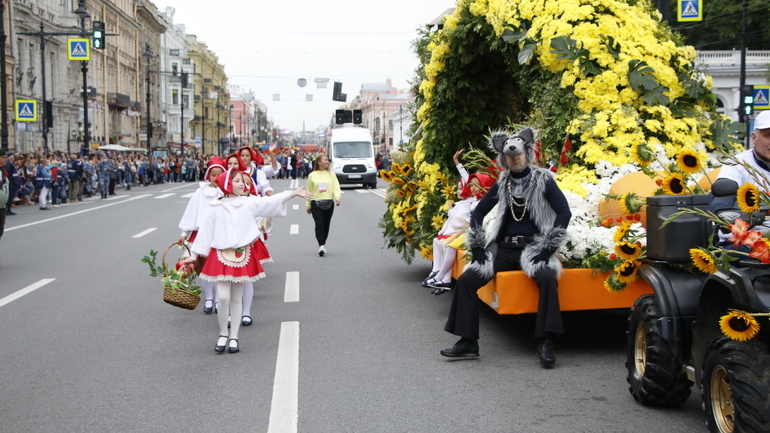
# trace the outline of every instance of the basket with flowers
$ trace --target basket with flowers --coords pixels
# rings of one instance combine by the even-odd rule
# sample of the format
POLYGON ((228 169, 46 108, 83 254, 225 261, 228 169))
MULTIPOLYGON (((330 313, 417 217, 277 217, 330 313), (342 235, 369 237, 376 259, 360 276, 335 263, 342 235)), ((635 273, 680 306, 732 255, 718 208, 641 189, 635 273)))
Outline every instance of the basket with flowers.
POLYGON ((167 247, 162 256, 160 265, 157 264, 157 251, 151 250, 148 256, 143 257, 141 261, 150 267, 150 276, 153 277, 161 276, 161 282, 163 286, 164 293, 163 298, 164 302, 185 309, 194 310, 200 301, 201 288, 194 283, 202 267, 202 261, 188 263, 183 257, 172 267, 167 264, 165 259, 168 252, 173 246, 178 245, 184 247, 189 255, 189 248, 183 243, 173 243, 167 247))

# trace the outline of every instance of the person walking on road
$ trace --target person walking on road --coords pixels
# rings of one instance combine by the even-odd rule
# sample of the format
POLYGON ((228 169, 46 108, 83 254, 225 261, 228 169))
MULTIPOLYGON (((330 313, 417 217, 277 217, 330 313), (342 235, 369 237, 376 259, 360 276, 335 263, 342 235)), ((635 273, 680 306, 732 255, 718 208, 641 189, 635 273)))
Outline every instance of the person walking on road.
POLYGON ((184 261, 191 264, 200 256, 208 256, 200 275, 202 279, 215 282, 219 303, 217 312, 219 327, 219 334, 214 351, 221 354, 227 348, 230 353, 239 352, 238 332, 241 325, 240 321, 234 320, 228 333, 228 320, 231 314, 238 318, 242 313, 243 283, 257 281, 265 276, 255 244, 262 234, 256 217, 278 217, 287 215, 287 202, 295 196, 311 200, 313 196, 302 187, 288 193, 281 193, 268 197, 246 196, 245 174, 235 169, 231 168, 216 178, 217 185, 224 195, 220 200, 216 201, 206 213, 192 247, 192 256, 184 261))
POLYGON ((335 174, 331 169, 327 154, 321 154, 316 159, 314 163, 313 170, 308 177, 307 186, 307 191, 313 194, 316 198, 307 202, 307 213, 312 215, 315 222, 315 233, 319 248, 318 253, 322 258, 327 253, 325 245, 329 234, 330 224, 334 210, 334 205, 339 206, 341 198, 341 189, 337 178, 335 174))
POLYGON ((5 173, 5 167, 7 160, 7 155, 5 149, 0 149, 0 240, 3 235, 6 216, 6 212, 10 210, 9 199, 10 184, 13 182, 5 173))
POLYGON ((108 198, 110 182, 110 175, 114 172, 114 167, 112 163, 106 157, 102 157, 101 161, 97 165, 99 189, 101 193, 101 198, 104 199, 108 198))
POLYGON ((73 203, 77 201, 82 201, 84 172, 83 161, 75 154, 71 154, 70 159, 67 163, 67 172, 69 179, 69 201, 73 203))
POLYGON ((39 160, 35 171, 36 189, 38 189, 38 201, 40 210, 51 210, 47 205, 48 195, 53 185, 53 180, 50 172, 47 167, 49 161, 45 158, 41 157, 39 160))

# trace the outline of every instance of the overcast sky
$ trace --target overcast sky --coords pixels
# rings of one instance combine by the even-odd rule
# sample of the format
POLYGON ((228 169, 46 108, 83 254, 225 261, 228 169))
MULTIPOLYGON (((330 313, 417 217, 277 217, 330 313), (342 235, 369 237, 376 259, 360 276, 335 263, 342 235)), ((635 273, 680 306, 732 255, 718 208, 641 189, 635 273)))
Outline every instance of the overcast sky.
POLYGON ((268 107, 268 116, 282 128, 296 131, 311 130, 328 123, 339 103, 331 100, 333 81, 341 81, 349 101, 358 94, 362 83, 385 82, 389 77, 398 89, 407 89, 418 63, 411 47, 417 36, 416 30, 455 5, 453 0, 396 0, 382 1, 360 0, 219 0, 153 0, 161 12, 168 6, 175 8, 174 24, 185 24, 187 33, 194 34, 217 54, 231 83, 251 90, 268 107), (316 88, 315 78, 327 78, 331 81, 326 89, 316 88), (305 88, 298 85, 300 77, 307 81, 305 88), (280 94, 280 101, 273 101, 273 94, 280 94), (313 102, 306 102, 308 93, 312 95, 313 102))

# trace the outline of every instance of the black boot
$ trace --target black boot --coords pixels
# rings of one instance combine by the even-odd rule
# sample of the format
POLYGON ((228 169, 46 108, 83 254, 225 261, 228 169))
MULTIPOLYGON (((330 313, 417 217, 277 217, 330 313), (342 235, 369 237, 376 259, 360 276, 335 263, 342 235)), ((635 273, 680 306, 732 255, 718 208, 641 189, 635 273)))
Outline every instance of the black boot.
POLYGON ((459 357, 474 358, 479 356, 479 348, 477 340, 473 340, 462 338, 450 349, 445 349, 440 351, 441 355, 448 357, 459 357))
POLYGON ((541 365, 545 368, 552 368, 555 363, 555 356, 553 352, 553 343, 550 338, 546 338, 539 344, 537 352, 537 356, 540 361, 541 365))

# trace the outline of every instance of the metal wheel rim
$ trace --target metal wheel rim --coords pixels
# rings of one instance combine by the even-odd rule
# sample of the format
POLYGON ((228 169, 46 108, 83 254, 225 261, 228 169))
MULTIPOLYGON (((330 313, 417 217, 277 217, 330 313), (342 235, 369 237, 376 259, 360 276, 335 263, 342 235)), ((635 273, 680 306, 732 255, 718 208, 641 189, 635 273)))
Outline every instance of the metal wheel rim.
POLYGON ((634 353, 634 357, 635 369, 638 376, 640 378, 644 377, 646 366, 646 351, 647 347, 646 340, 646 332, 644 322, 640 322, 637 328, 635 336, 634 353))
POLYGON ((711 395, 710 397, 713 417, 716 425, 720 433, 731 433, 734 431, 735 415, 735 410, 733 404, 733 399, 728 374, 725 368, 721 365, 717 365, 712 372, 711 381, 711 395))

